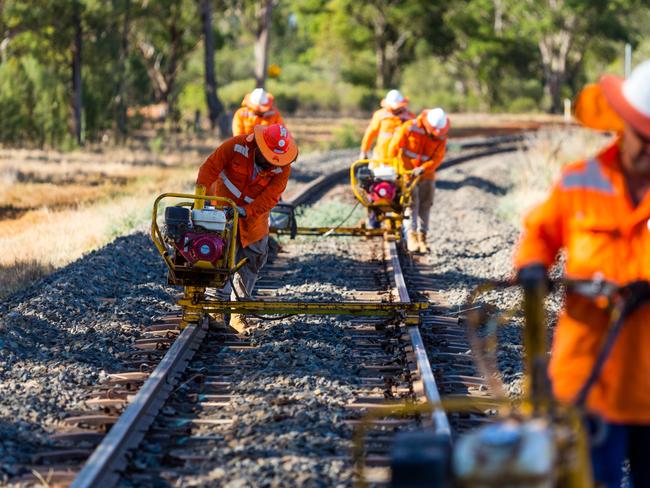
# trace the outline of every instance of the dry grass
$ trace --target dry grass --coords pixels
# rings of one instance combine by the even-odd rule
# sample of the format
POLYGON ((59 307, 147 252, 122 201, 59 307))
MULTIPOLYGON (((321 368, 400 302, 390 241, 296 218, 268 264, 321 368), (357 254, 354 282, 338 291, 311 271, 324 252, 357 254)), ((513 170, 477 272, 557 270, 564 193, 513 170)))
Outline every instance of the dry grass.
POLYGON ((525 144, 528 149, 523 148, 516 153, 516 160, 512 167, 511 176, 512 188, 501 202, 500 211, 503 216, 517 226, 521 218, 532 207, 542 201, 547 194, 552 183, 558 176, 564 165, 592 156, 608 143, 611 139, 604 137, 602 133, 573 126, 557 126, 539 130, 526 138, 525 144))
POLYGON ((209 150, 168 151, 163 155, 135 151, 127 161, 124 148, 113 151, 96 151, 65 153, 52 151, 0 150, 0 298, 5 297, 37 279, 106 244, 116 237, 148 223, 153 198, 163 191, 189 189, 197 168, 209 150))

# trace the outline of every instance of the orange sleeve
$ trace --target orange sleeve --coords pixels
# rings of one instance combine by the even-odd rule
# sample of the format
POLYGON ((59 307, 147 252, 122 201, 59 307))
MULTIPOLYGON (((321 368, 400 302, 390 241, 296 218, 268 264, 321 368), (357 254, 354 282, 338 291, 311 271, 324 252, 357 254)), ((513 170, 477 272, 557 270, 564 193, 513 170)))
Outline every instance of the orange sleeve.
POLYGON ((257 196, 253 202, 245 206, 247 216, 254 217, 268 212, 279 202, 280 198, 286 187, 291 171, 290 166, 286 166, 281 173, 274 176, 269 184, 260 195, 257 196))
POLYGON ((565 239, 563 225, 563 216, 564 212, 561 203, 561 191, 556 184, 548 199, 528 213, 524 220, 523 231, 516 249, 514 257, 515 268, 519 269, 532 264, 542 264, 548 268, 552 265, 559 250, 564 245, 565 239))
POLYGON ((225 165, 234 155, 234 146, 236 142, 236 138, 230 138, 218 147, 206 160, 199 169, 196 184, 198 185, 202 185, 209 189, 219 176, 225 165))
POLYGON ((232 126, 232 130, 233 136, 241 135, 246 133, 243 118, 241 114, 243 108, 239 108, 235 113, 233 117, 232 126))
POLYGON ((387 149, 387 155, 389 158, 398 156, 399 150, 406 144, 407 132, 406 124, 403 124, 393 135, 387 149))
POLYGON ((426 163, 428 170, 434 171, 440 166, 444 158, 446 150, 446 139, 435 145, 431 158, 430 162, 426 163))
POLYGON ((373 143, 378 135, 380 127, 380 119, 375 112, 372 118, 370 123, 364 134, 361 144, 361 152, 369 152, 373 143))

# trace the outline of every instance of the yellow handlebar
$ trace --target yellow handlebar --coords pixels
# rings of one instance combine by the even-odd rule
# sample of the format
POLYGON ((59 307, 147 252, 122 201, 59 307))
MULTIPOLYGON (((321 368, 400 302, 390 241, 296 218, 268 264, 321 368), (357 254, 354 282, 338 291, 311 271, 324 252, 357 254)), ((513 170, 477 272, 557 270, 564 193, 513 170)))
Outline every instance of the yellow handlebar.
MULTIPOLYGON (((198 196, 205 196, 206 194, 206 188, 204 185, 196 184, 195 190, 195 194, 198 196)), ((198 210, 202 209, 204 208, 205 200, 201 199, 195 199, 194 208, 198 210)))

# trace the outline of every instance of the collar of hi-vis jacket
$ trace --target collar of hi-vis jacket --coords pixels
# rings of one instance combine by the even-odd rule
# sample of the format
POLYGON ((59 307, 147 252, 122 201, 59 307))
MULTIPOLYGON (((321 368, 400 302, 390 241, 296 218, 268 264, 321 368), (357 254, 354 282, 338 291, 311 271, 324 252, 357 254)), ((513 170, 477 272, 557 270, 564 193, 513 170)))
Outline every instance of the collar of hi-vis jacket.
POLYGON ((265 112, 257 112, 247 106, 244 106, 244 110, 242 115, 246 117, 259 117, 264 118, 269 117, 276 114, 276 110, 273 108, 265 112))
MULTIPOLYGON (((235 144, 233 151, 240 154, 246 159, 247 165, 247 183, 252 184, 259 182, 259 180, 267 180, 266 183, 274 176, 283 172, 282 168, 278 167, 274 167, 266 170, 261 169, 256 175, 254 169, 256 166, 254 160, 255 156, 256 146, 252 144, 253 136, 249 135, 246 139, 247 145, 235 144)), ((231 180, 227 173, 225 167, 221 172, 219 176, 226 187, 237 199, 242 199, 249 204, 253 202, 254 198, 250 197, 231 180)))
POLYGON ((621 156, 620 152, 621 138, 619 137, 596 156, 586 161, 583 169, 565 172, 562 176, 559 187, 564 191, 577 190, 583 190, 595 192, 614 198, 623 199, 626 209, 625 215, 620 216, 620 230, 623 235, 629 236, 637 225, 644 223, 650 232, 650 191, 646 194, 642 201, 635 208, 629 194, 625 177, 620 160, 621 156))

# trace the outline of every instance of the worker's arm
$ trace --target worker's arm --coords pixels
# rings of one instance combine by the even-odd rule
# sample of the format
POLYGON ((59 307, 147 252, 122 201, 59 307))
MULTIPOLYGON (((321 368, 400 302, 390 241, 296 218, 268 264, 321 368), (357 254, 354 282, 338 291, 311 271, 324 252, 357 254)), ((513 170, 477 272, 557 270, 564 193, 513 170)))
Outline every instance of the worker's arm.
POLYGON ((234 157, 234 146, 236 142, 236 138, 231 138, 219 146, 206 160, 200 167, 196 183, 198 185, 202 185, 209 189, 213 183, 217 180, 226 163, 234 157))
POLYGON ((245 134, 245 128, 243 118, 241 113, 243 108, 239 108, 235 113, 233 117, 232 126, 232 132, 234 136, 245 134))
POLYGON ((398 156, 400 149, 404 147, 406 143, 407 135, 407 130, 405 125, 401 125, 398 129, 393 135, 389 143, 387 150, 387 156, 390 158, 398 156))
POLYGON ((371 121, 364 134, 361 145, 361 152, 365 153, 369 152, 373 143, 377 137, 380 127, 380 118, 373 114, 371 121))
POLYGON ((427 164, 427 168, 434 171, 442 164, 445 154, 446 150, 446 138, 437 144, 431 157, 430 164, 427 164))
POLYGON ((261 194, 257 196, 253 202, 244 206, 247 217, 252 217, 269 212, 279 201, 287 185, 291 170, 289 166, 283 168, 282 172, 273 176, 271 181, 261 194))
POLYGON ((547 200, 534 209, 525 217, 523 231, 516 249, 514 259, 516 268, 519 269, 533 265, 543 265, 546 269, 552 265, 559 250, 564 244, 565 239, 563 221, 562 192, 556 184, 547 200))

